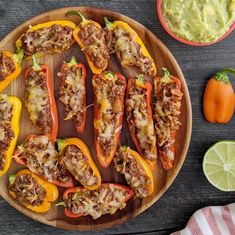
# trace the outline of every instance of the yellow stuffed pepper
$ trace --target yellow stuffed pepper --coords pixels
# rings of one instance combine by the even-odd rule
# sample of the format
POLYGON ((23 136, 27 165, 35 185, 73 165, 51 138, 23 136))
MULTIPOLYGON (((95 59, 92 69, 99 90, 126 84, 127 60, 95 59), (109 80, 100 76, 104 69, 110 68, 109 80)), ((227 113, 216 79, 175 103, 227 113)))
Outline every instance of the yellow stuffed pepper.
POLYGON ((126 23, 122 21, 118 21, 110 22, 105 16, 104 21, 105 19, 106 28, 109 32, 109 35, 107 37, 111 46, 110 51, 115 53, 120 61, 123 67, 133 66, 139 68, 140 72, 151 77, 155 76, 157 71, 155 64, 150 54, 146 48, 143 42, 136 32, 126 23))
POLYGON ((75 42, 73 38, 73 30, 77 27, 73 22, 66 20, 54 20, 56 21, 51 21, 35 25, 36 26, 29 26, 29 29, 26 30, 15 43, 17 50, 23 49, 24 53, 24 58, 28 58, 35 54, 40 55, 51 53, 60 53, 67 49, 75 42))
POLYGON ((51 202, 57 200, 59 194, 56 186, 52 184, 45 181, 35 174, 28 170, 21 170, 15 175, 9 175, 9 192, 11 196, 15 199, 21 204, 27 208, 35 212, 40 213, 47 212, 51 206, 51 202))
POLYGON ((4 51, 0 52, 0 92, 4 90, 10 83, 10 82, 16 78, 17 78, 21 71, 21 64, 23 56, 23 50, 17 50, 19 51, 15 54, 9 51, 4 51))
POLYGON ((1 118, 0 129, 0 176, 2 176, 6 173, 10 166, 12 157, 15 147, 19 133, 19 123, 22 105, 20 100, 16 97, 12 96, 8 96, 4 94, 0 94, 0 114, 1 118))

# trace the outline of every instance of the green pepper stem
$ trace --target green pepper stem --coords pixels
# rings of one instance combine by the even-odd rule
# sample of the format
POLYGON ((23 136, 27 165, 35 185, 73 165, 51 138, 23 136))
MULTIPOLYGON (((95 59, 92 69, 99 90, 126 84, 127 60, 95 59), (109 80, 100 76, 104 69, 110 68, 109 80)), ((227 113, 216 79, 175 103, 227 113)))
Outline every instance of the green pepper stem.
POLYGON ((123 145, 121 146, 120 147, 120 151, 126 151, 128 147, 129 146, 123 145))
POLYGON ((64 140, 62 139, 57 139, 56 144, 57 142, 57 144, 59 152, 62 148, 62 144, 64 140))
POLYGON ((15 180, 15 175, 9 175, 9 183, 12 184, 15 180))
POLYGON ((161 77, 161 81, 167 83, 171 81, 171 75, 167 68, 162 68, 163 74, 162 79, 161 77))
POLYGON ((64 201, 60 202, 54 205, 57 206, 64 206, 65 207, 66 206, 64 202, 62 202, 64 201))
POLYGON ((36 71, 41 69, 39 64, 38 63, 36 59, 36 57, 34 54, 32 57, 33 63, 32 68, 34 68, 32 69, 36 71))
POLYGON ((72 56, 68 64, 69 64, 70 67, 77 64, 76 58, 73 56, 72 56))
POLYGON ((137 81, 140 81, 138 82, 144 83, 144 75, 143 74, 139 74, 137 77, 137 81))
POLYGON ((111 28, 113 23, 108 20, 107 17, 104 17, 104 21, 105 21, 106 28, 110 29, 111 28))
POLYGON ((221 72, 216 73, 214 78, 218 81, 221 81, 227 84, 230 82, 229 78, 227 74, 235 74, 235 69, 231 68, 226 68, 220 71, 221 72))
POLYGON ((20 65, 22 62, 24 55, 24 51, 21 47, 21 49, 17 49, 16 52, 15 54, 14 52, 13 58, 16 63, 20 65))
POLYGON ((115 77, 115 74, 111 71, 107 70, 104 72, 104 76, 111 80, 115 77))
POLYGON ((86 18, 80 13, 82 12, 76 11, 70 11, 66 13, 66 17, 72 16, 75 15, 80 16, 82 20, 82 22, 86 21, 86 18))

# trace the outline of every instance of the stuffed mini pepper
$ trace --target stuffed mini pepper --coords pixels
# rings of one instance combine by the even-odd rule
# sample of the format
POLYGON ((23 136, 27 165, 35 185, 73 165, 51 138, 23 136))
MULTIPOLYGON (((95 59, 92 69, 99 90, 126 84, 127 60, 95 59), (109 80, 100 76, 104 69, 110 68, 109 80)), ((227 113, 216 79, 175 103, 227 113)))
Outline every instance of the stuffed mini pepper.
POLYGON ((17 147, 13 156, 16 162, 27 167, 31 171, 42 177, 49 182, 57 185, 63 187, 72 187, 73 183, 72 179, 70 175, 67 171, 60 163, 58 152, 56 150, 54 143, 52 143, 48 137, 44 135, 38 136, 30 135, 25 139, 24 143, 17 147))
POLYGON ((159 155, 164 168, 168 170, 172 168, 175 155, 175 150, 174 145, 176 132, 180 125, 180 121, 179 119, 180 115, 181 101, 183 94, 181 91, 181 83, 179 79, 173 76, 171 76, 168 70, 164 68, 163 70, 164 74, 163 77, 158 77, 154 78, 154 101, 153 106, 154 112, 155 130, 159 155))
POLYGON ((152 172, 147 162, 137 152, 125 146, 121 146, 117 152, 115 157, 114 158, 114 164, 117 171, 124 175, 127 182, 133 190, 134 191, 136 196, 142 198, 146 197, 152 194, 154 189, 154 181, 152 172))
POLYGON ((107 36, 106 36, 109 49, 111 53, 115 53, 120 61, 122 66, 125 67, 133 66, 138 68, 140 72, 151 77, 156 76, 156 67, 153 60, 142 41, 135 31, 126 23, 122 21, 117 21, 111 22, 105 17, 106 28, 108 32, 107 36))
POLYGON ((126 207, 126 202, 131 199, 133 195, 133 191, 127 187, 119 184, 109 183, 102 183, 98 189, 92 191, 81 187, 77 187, 71 188, 65 191, 63 197, 63 202, 56 205, 62 205, 66 207, 64 211, 66 216, 76 218, 89 215, 94 219, 98 219, 100 217, 105 214, 114 214, 118 209, 120 210, 126 207))
POLYGON ((150 83, 144 81, 144 77, 140 74, 137 79, 131 77, 128 81, 127 91, 126 98, 126 109, 127 121, 130 133, 134 143, 138 151, 144 158, 152 163, 157 160, 156 137, 154 131, 154 127, 152 114, 151 103, 151 95, 152 87, 150 83))
POLYGON ((67 16, 72 15, 79 15, 82 19, 81 23, 77 26, 73 33, 73 36, 83 52, 86 58, 91 70, 94 74, 99 74, 107 68, 109 56, 109 52, 107 47, 105 38, 106 32, 101 26, 98 22, 91 20, 85 18, 80 12, 72 11, 67 13, 67 16))
POLYGON ((68 138, 70 139, 58 140, 57 141, 58 148, 60 152, 60 161, 64 168, 68 170, 74 177, 77 180, 86 188, 92 190, 98 188, 101 183, 101 177, 99 171, 92 158, 89 150, 85 144, 84 142, 77 138, 68 138))
POLYGON ((19 75, 21 71, 21 64, 23 56, 23 50, 19 50, 18 53, 14 54, 13 54, 9 51, 1 51, 0 54, 0 92, 4 90, 10 83, 12 81, 19 76, 19 75))
POLYGON ((29 115, 30 120, 34 126, 40 130, 44 134, 48 135, 53 142, 56 139, 58 130, 58 117, 52 82, 50 76, 49 67, 46 65, 39 65, 36 61, 35 57, 33 55, 33 66, 26 69, 25 74, 24 83, 25 81, 25 89, 24 102, 29 115))
POLYGON ((86 117, 86 70, 85 65, 81 64, 76 61, 75 57, 72 57, 69 63, 63 63, 61 67, 60 73, 58 73, 59 78, 60 82, 59 90, 60 96, 60 101, 65 104, 66 115, 65 121, 73 118, 76 128, 78 132, 82 133, 84 132, 86 117))
POLYGON ((43 180, 33 173, 28 170, 21 170, 15 175, 10 175, 9 180, 9 192, 11 196, 21 204, 27 208, 35 212, 39 213, 43 213, 49 210, 51 206, 51 202, 56 201, 58 197, 58 191, 56 186, 49 183, 43 180))
POLYGON ((2 176, 6 173, 10 166, 12 157, 15 147, 19 133, 19 123, 21 111, 21 106, 22 108, 21 102, 19 99, 13 96, 8 96, 4 94, 0 94, 0 121, 1 119, 0 126, 0 176, 2 176))
POLYGON ((95 75, 92 80, 94 95, 94 132, 96 152, 100 163, 103 167, 108 167, 112 160, 115 154, 118 144, 121 131, 124 111, 124 100, 126 85, 126 80, 121 74, 108 71, 106 71, 99 75, 95 75))
POLYGON ((43 54, 53 53, 57 52, 60 53, 67 49, 75 42, 73 38, 73 32, 76 26, 73 22, 65 20, 58 20, 54 21, 51 21, 35 25, 36 26, 29 26, 29 29, 26 30, 15 43, 17 50, 22 49, 24 53, 24 58, 30 57, 36 54, 45 55, 43 54))

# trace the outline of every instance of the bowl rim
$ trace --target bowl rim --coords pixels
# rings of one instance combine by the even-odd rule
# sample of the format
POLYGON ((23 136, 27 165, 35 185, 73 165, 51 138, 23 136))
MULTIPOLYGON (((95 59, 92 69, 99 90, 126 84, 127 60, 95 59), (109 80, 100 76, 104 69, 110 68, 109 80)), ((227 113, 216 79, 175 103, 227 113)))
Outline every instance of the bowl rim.
POLYGON ((232 33, 235 28, 235 19, 234 21, 226 32, 221 37, 214 41, 206 43, 201 43, 195 42, 189 41, 191 40, 184 39, 176 35, 168 26, 163 16, 162 11, 161 4, 162 6, 162 0, 157 0, 157 7, 156 5, 157 10, 157 14, 159 19, 162 26, 169 35, 178 41, 191 46, 208 46, 216 43, 223 40, 224 39, 232 33))

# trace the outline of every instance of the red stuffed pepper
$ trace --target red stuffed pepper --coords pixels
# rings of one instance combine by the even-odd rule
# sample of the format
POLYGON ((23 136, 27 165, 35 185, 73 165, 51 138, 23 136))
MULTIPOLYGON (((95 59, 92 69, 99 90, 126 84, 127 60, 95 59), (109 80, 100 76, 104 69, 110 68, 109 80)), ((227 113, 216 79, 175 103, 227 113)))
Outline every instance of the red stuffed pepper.
POLYGON ((152 87, 150 83, 144 81, 143 75, 139 75, 137 79, 131 77, 128 82, 126 98, 126 109, 127 121, 129 128, 130 133, 134 143, 139 153, 148 161, 153 163, 157 158, 156 141, 156 137, 154 133, 154 127, 152 115, 151 102, 151 95, 152 87))
POLYGON ((35 57, 33 55, 33 66, 25 70, 25 92, 24 101, 26 108, 29 113, 30 120, 34 126, 40 130, 44 134, 49 135, 51 140, 54 142, 56 139, 58 131, 58 117, 52 82, 50 76, 49 67, 46 65, 41 65, 37 64, 35 57))
POLYGON ((118 209, 122 209, 126 207, 126 202, 133 197, 133 191, 129 188, 125 186, 119 184, 111 183, 105 183, 100 185, 98 189, 94 190, 89 190, 81 187, 77 187, 71 188, 65 191, 63 197, 63 202, 56 205, 61 205, 65 206, 64 212, 67 217, 80 218, 78 217, 90 215, 94 220, 105 214, 114 214, 118 209))
POLYGON ((85 64, 77 63, 75 57, 72 57, 69 63, 64 63, 61 67, 60 73, 58 74, 60 78, 60 101, 65 104, 66 115, 65 121, 73 118, 76 128, 79 133, 83 133, 84 132, 86 117, 86 69, 84 65, 85 64))
POLYGON ((100 163, 103 167, 108 167, 114 156, 117 148, 121 131, 124 111, 124 100, 126 85, 126 80, 121 74, 108 71, 106 71, 98 75, 94 75, 92 80, 94 95, 94 132, 96 152, 100 163))
POLYGON ((31 172, 35 173, 43 178, 49 182, 57 185, 63 187, 73 187, 73 182, 71 176, 67 171, 60 163, 59 155, 55 148, 55 144, 45 135, 38 136, 30 135, 25 140, 23 144, 17 147, 13 156, 16 162, 27 167, 31 172))
POLYGON ((164 77, 158 77, 154 78, 154 113, 155 129, 157 140, 157 144, 161 161, 165 169, 168 170, 172 168, 174 159, 175 151, 174 145, 176 132, 180 125, 179 116, 180 116, 181 100, 183 95, 181 91, 181 81, 177 77, 171 76, 167 69, 163 69, 164 73, 164 77))

